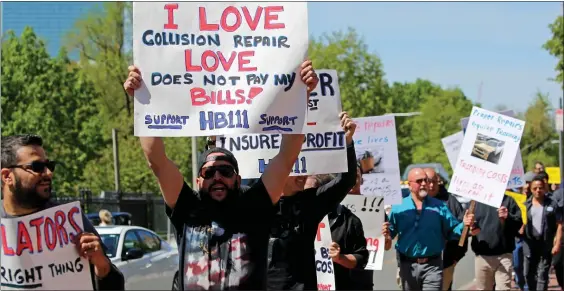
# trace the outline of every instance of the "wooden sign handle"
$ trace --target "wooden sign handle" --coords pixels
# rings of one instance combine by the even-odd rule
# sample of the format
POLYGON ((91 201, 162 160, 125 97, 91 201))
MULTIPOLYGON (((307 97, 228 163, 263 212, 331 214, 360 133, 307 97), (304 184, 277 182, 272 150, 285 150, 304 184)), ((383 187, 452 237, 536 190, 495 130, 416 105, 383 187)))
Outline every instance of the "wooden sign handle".
MULTIPOLYGON (((461 247, 463 247, 466 240, 467 235, 469 230, 469 227, 468 226, 464 226, 458 245, 461 247)), ((470 214, 474 214, 475 210, 476 204, 474 200, 471 200, 468 210, 469 215, 470 214)))

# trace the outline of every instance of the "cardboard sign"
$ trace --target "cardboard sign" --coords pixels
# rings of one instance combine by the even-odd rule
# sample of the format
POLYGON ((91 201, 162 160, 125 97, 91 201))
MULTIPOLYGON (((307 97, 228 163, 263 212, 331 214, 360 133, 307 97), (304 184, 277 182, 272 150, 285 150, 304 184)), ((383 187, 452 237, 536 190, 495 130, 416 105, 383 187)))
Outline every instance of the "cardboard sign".
POLYGON ((463 140, 464 136, 462 131, 456 133, 443 138, 441 140, 446 153, 450 164, 452 169, 454 169, 463 140))
POLYGON ((314 241, 315 253, 315 261, 318 289, 319 290, 335 290, 334 264, 329 254, 329 248, 332 242, 330 226, 327 215, 325 217, 319 225, 316 237, 314 241))
POLYGON ((207 136, 227 134, 266 133, 300 133, 305 122, 306 102, 306 88, 300 77, 300 66, 306 58, 308 46, 308 25, 307 2, 268 3, 252 2, 133 2, 133 41, 134 63, 140 69, 143 80, 142 87, 135 92, 134 105, 135 136, 207 136))
POLYGON ((357 195, 348 194, 341 204, 346 207, 361 220, 365 237, 367 241, 367 248, 369 252, 369 259, 365 270, 382 270, 384 255, 384 236, 381 235, 385 212, 384 209, 384 197, 357 195))
MULTIPOLYGON (((347 172, 346 142, 344 132, 341 128, 339 114, 341 110, 341 103, 337 72, 333 70, 318 70, 320 82, 311 94, 308 107, 307 122, 303 130, 306 134, 301 152, 290 174, 291 176, 336 173, 347 172)), ((260 178, 269 163, 279 152, 282 139, 282 134, 245 134, 243 135, 226 135, 218 138, 218 146, 230 150, 239 161, 246 161, 239 165, 240 174, 242 178, 247 179, 260 178)))
POLYGON ((399 159, 398 155, 395 122, 394 116, 388 115, 383 116, 379 116, 359 118, 354 119, 357 126, 354 136, 355 148, 357 159, 361 167, 363 173, 362 177, 361 194, 372 196, 383 196, 386 204, 392 205, 401 203, 402 198, 401 194, 400 181, 399 159))
MULTIPOLYGON (((510 189, 522 187, 525 185, 524 172, 524 168, 522 160, 522 156, 519 148, 515 157, 510 177, 506 189, 510 189)), ((500 114, 515 118, 515 114, 513 110, 506 110, 498 113, 500 114)), ((469 119, 470 118, 461 118, 461 125, 464 133, 465 132, 469 119)))
POLYGON ((473 107, 455 169, 447 191, 497 208, 500 206, 511 175, 516 155, 519 149, 519 145, 524 128, 526 122, 497 113, 485 110, 478 107, 473 107))
POLYGON ((20 290, 24 289, 45 290, 93 290, 89 264, 88 260, 80 257, 72 241, 75 236, 83 231, 82 213, 79 202, 72 202, 29 215, 17 218, 2 218, 1 223, 1 229, 0 234, 2 242, 1 257, 1 290, 20 290))

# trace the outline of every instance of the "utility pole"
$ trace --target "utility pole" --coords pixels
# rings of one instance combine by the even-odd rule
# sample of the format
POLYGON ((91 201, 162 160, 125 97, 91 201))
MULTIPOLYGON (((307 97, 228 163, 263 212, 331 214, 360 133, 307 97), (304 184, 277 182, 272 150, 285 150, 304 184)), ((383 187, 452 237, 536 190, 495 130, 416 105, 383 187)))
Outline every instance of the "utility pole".
POLYGON ((119 165, 119 161, 118 140, 117 131, 114 127, 112 130, 113 152, 114 162, 114 174, 115 190, 118 194, 120 191, 120 180, 119 165))
MULTIPOLYGON (((561 127, 559 133, 559 158, 560 178, 560 187, 564 187, 564 132, 562 128, 562 119, 556 122, 561 122, 560 127, 561 127)), ((563 98, 561 96, 559 105, 561 112, 563 109, 563 98)))

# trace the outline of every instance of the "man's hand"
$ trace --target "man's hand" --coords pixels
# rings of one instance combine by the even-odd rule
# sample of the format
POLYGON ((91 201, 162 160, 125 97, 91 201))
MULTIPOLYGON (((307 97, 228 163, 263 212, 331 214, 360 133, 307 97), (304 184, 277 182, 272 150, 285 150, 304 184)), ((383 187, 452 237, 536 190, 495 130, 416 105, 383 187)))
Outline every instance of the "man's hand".
POLYGON ((498 214, 499 218, 501 221, 505 221, 507 219, 508 215, 508 211, 506 207, 505 206, 501 206, 498 210, 498 214))
POLYGON ((329 255, 334 261, 338 261, 339 260, 340 252, 340 246, 336 242, 332 242, 332 243, 329 248, 329 255))
POLYGON ((464 225, 469 227, 473 225, 474 221, 474 214, 469 213, 469 212, 467 209, 464 215, 464 225))
POLYGON ((346 112, 341 112, 339 115, 340 120, 340 124, 343 129, 345 132, 346 144, 349 145, 353 143, 353 136, 357 125, 353 121, 348 115, 346 112))
POLYGON ((313 68, 311 60, 306 60, 301 64, 300 69, 301 80, 304 82, 307 87, 307 92, 309 93, 313 91, 317 85, 319 81, 318 77, 313 68))
POLYGON ((390 224, 389 222, 384 222, 382 225, 382 235, 385 237, 390 237, 390 232, 389 228, 390 224))
POLYGON ((134 91, 140 88, 141 86, 142 79, 140 71, 137 67, 132 65, 128 67, 129 74, 128 77, 124 83, 123 86, 125 90, 129 96, 133 96, 134 95, 134 91))
POLYGON ((78 252, 81 257, 88 259, 91 264, 94 265, 96 276, 99 278, 104 278, 109 272, 111 267, 109 259, 105 256, 103 248, 100 241, 99 237, 92 233, 85 233, 83 232, 76 236, 73 242, 76 246, 78 252))
POLYGON ((560 251, 560 246, 561 248, 560 244, 555 244, 553 247, 551 252, 553 256, 559 253, 560 251))

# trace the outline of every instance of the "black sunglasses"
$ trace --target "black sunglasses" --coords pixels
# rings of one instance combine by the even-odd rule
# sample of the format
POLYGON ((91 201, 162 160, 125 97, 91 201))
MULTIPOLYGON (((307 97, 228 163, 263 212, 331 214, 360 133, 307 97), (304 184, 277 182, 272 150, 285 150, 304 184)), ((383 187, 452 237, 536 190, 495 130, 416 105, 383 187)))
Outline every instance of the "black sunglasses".
POLYGON ((430 183, 431 181, 430 179, 424 178, 420 178, 422 179, 418 179, 414 181, 411 182, 414 182, 418 184, 422 184, 423 181, 427 182, 425 183, 430 183))
POLYGON ((209 179, 214 177, 216 172, 219 172, 223 177, 230 178, 235 174, 235 170, 232 166, 226 165, 219 165, 217 166, 212 166, 205 168, 202 169, 200 175, 202 177, 205 179, 209 179))
POLYGON ((28 164, 19 165, 15 165, 7 167, 8 168, 20 168, 24 170, 32 170, 33 172, 40 173, 40 174, 44 172, 46 167, 47 168, 52 172, 54 172, 57 162, 55 161, 45 161, 47 162, 39 161, 34 161, 28 164))

